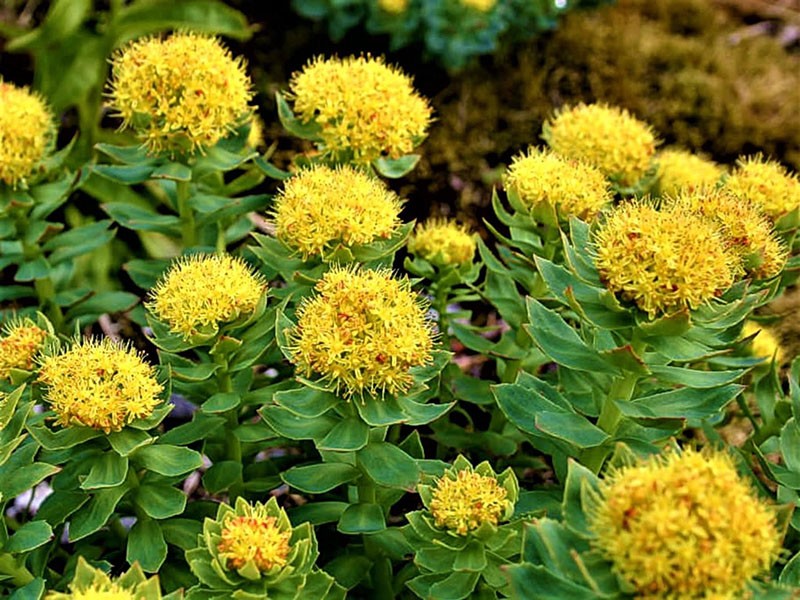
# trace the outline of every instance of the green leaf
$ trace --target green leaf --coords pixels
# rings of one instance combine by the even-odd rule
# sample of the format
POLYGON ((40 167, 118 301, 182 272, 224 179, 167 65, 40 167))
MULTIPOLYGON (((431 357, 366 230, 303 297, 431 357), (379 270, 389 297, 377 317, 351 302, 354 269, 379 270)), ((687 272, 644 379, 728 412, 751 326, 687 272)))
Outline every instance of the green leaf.
POLYGON ((41 256, 35 259, 21 263, 14 278, 15 281, 20 282, 31 281, 48 277, 52 268, 49 263, 45 258, 41 256))
POLYGON ((275 166, 263 157, 260 156, 255 158, 253 162, 264 174, 273 179, 280 180, 287 180, 294 176, 290 172, 282 170, 275 166))
POLYGON ((127 456, 140 447, 154 442, 156 440, 144 431, 129 428, 125 428, 118 432, 113 432, 107 435, 107 439, 114 450, 121 456, 127 456))
POLYGON ((303 123, 297 118, 280 92, 276 92, 276 100, 279 120, 285 129, 291 134, 302 139, 313 140, 318 140, 320 137, 320 126, 315 122, 303 123))
POLYGON ((95 144, 95 149, 121 163, 129 165, 138 165, 156 162, 156 158, 147 155, 146 147, 142 145, 126 146, 119 146, 103 143, 95 144))
POLYGON ((242 477, 243 467, 241 462, 237 461, 221 461, 211 466, 203 477, 203 484, 209 493, 216 494, 229 489, 233 486, 242 482, 242 477))
POLYGON ((359 470, 352 466, 344 463, 326 463, 321 464, 293 467, 281 474, 282 481, 299 490, 307 493, 318 494, 332 490, 341 485, 356 480, 360 475, 359 470))
POLYGON ((313 525, 317 525, 334 522, 338 521, 344 511, 350 505, 346 502, 324 501, 316 501, 307 503, 301 506, 288 509, 287 513, 290 518, 293 525, 296 526, 305 522, 309 522, 313 525))
POLYGON ((167 545, 160 527, 156 521, 148 518, 141 518, 135 523, 128 536, 126 559, 130 565, 137 561, 145 572, 157 573, 166 558, 167 552, 167 545))
POLYGON ((508 566, 507 572, 511 582, 511 588, 515 596, 529 600, 551 600, 555 598, 568 598, 578 600, 598 600, 602 598, 616 598, 620 596, 599 595, 589 588, 581 586, 566 579, 560 577, 543 566, 526 563, 508 566))
POLYGON ((374 504, 352 504, 344 511, 339 520, 337 527, 339 532, 352 535, 373 533, 384 530, 386 526, 382 508, 378 505, 374 504))
POLYGON ((93 458, 91 468, 88 474, 81 484, 81 489, 87 490, 112 487, 119 485, 125 480, 128 472, 128 458, 113 452, 109 452, 93 458))
POLYGON ((218 393, 213 395, 202 404, 202 411, 205 413, 224 413, 239 406, 241 402, 241 395, 234 392, 228 393, 218 393))
POLYGON ((171 429, 160 436, 159 440, 161 443, 179 446, 185 446, 202 439, 205 439, 222 427, 225 423, 225 418, 220 416, 214 416, 208 415, 201 411, 196 411, 192 421, 171 429))
POLYGON ((158 484, 146 483, 137 488, 135 502, 148 516, 154 519, 164 519, 178 515, 182 513, 186 504, 186 496, 181 490, 165 484, 158 484))
POLYGON ((155 444, 142 447, 131 454, 131 458, 139 465, 151 471, 167 476, 180 476, 192 471, 201 467, 203 463, 199 453, 187 448, 163 444, 155 444))
POLYGON ((453 566, 454 570, 460 571, 482 572, 487 566, 486 554, 483 543, 477 540, 473 540, 462 549, 456 553, 456 557, 453 566))
POLYGON ((682 388, 638 398, 632 401, 617 401, 618 406, 623 414, 630 417, 647 419, 662 418, 700 419, 710 417, 718 413, 743 390, 743 386, 732 384, 709 390, 703 389, 682 388))
POLYGON ((342 401, 340 398, 326 391, 305 386, 301 388, 277 392, 274 396, 274 402, 297 416, 308 418, 314 418, 322 415, 335 406, 339 405, 342 401))
POLYGON ((527 305, 530 324, 526 324, 525 328, 537 344, 548 357, 559 364, 572 369, 601 373, 609 373, 616 374, 618 370, 602 359, 598 352, 586 344, 570 326, 555 312, 545 308, 541 303, 532 298, 527 298, 527 305))
POLYGON ((184 0, 170 3, 156 2, 150 1, 136 2, 122 8, 114 21, 119 43, 148 34, 169 29, 184 29, 222 35, 240 40, 250 39, 252 32, 245 15, 217 0, 184 0))
POLYGON ((593 535, 588 524, 588 518, 584 509, 584 497, 586 488, 596 489, 598 485, 598 480, 596 475, 575 460, 569 460, 561 510, 564 518, 564 525, 579 535, 588 539, 593 535))
POLYGON ((202 523, 193 519, 174 518, 159 522, 165 541, 186 551, 197 547, 197 537, 202 531, 202 523))
POLYGON ((655 365, 650 367, 651 372, 656 376, 660 382, 688 387, 705 389, 714 388, 740 380, 748 370, 746 369, 723 371, 704 371, 680 367, 655 365))
POLYGON ((104 526, 113 513, 119 501, 128 490, 127 486, 121 486, 102 489, 94 495, 88 505, 81 508, 70 521, 69 538, 71 542, 77 541, 94 533, 104 526))
POLYGON ((339 584, 348 589, 353 588, 367 576, 370 570, 372 563, 370 559, 362 555, 340 555, 329 562, 325 565, 324 570, 336 579, 339 584))
POLYGON ((357 453, 357 459, 359 464, 364 471, 375 483, 388 487, 410 490, 414 489, 419 481, 420 471, 416 461, 402 450, 393 444, 382 442, 372 442, 357 453))
POLYGON ((367 397, 361 400, 355 400, 353 401, 360 416, 367 424, 374 427, 378 427, 402 423, 408 420, 407 416, 403 411, 398 402, 394 397, 388 396, 382 399, 367 397))
POLYGON ((52 253, 48 258, 49 262, 54 265, 88 253, 108 243, 115 236, 115 231, 109 229, 111 220, 103 220, 75 228, 53 237, 44 244, 43 249, 52 253))
POLYGON ((318 450, 343 451, 354 451, 359 450, 367 445, 369 436, 369 427, 359 419, 353 418, 348 418, 335 425, 331 431, 317 444, 318 450))
POLYGON ((420 160, 421 156, 417 154, 409 154, 394 159, 386 157, 379 158, 373 161, 373 165, 378 173, 383 176, 390 179, 394 179, 403 177, 412 171, 416 166, 420 160))
POLYGON ((127 185, 139 184, 149 180, 155 166, 147 164, 129 165, 105 165, 101 164, 92 166, 92 172, 109 180, 127 185))
POLYGON ((584 417, 575 413, 557 412, 537 412, 535 418, 536 427, 544 434, 567 442, 581 449, 596 447, 601 445, 610 439, 605 432, 591 423, 584 417))
POLYGON ((29 583, 15 590, 13 594, 10 596, 9 600, 41 600, 44 596, 46 590, 45 587, 45 580, 41 578, 37 577, 29 583))
POLYGON ((12 39, 6 44, 6 50, 15 51, 25 50, 34 51, 48 45, 54 45, 63 40, 78 29, 91 12, 92 6, 91 0, 53 0, 41 26, 25 34, 12 39))
POLYGON ((96 294, 69 309, 66 314, 66 319, 72 319, 80 316, 93 315, 98 315, 106 313, 114 313, 126 311, 135 305, 139 300, 138 296, 128 292, 120 291, 104 291, 96 294))
POLYGON ((279 406, 264 406, 258 411, 271 428, 282 436, 294 440, 322 439, 332 428, 338 422, 334 419, 324 415, 313 418, 306 418, 298 416, 279 406))
POLYGON ((181 221, 177 216, 160 214, 148 209, 121 202, 102 204, 103 210, 116 222, 128 229, 143 231, 154 231, 170 236, 179 235, 181 221))
POLYGON ((53 537, 53 532, 51 526, 47 523, 41 520, 27 522, 23 525, 11 536, 2 548, 4 552, 15 553, 19 553, 28 552, 49 542, 53 537))
POLYGON ((191 168, 184 164, 172 162, 167 162, 156 167, 151 174, 151 179, 163 179, 187 182, 191 181, 192 177, 192 172, 191 168))

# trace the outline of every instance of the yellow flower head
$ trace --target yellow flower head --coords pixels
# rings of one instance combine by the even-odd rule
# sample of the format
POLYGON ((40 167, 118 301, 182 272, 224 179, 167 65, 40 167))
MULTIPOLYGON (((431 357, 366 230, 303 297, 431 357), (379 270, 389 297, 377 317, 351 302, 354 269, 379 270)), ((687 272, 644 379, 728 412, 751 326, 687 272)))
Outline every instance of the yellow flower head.
POLYGON ((460 0, 462 5, 480 12, 489 12, 497 4, 497 0, 460 0))
POLYGON ((38 379, 46 388, 45 398, 57 415, 61 426, 80 425, 102 430, 107 433, 120 430, 135 419, 148 417, 160 402, 159 396, 164 388, 157 380, 155 369, 144 361, 141 355, 132 348, 115 343, 108 339, 79 341, 66 351, 43 358, 38 379))
POLYGON ((742 339, 757 333, 755 338, 750 343, 750 351, 753 356, 763 358, 770 360, 775 356, 775 362, 779 365, 785 362, 786 356, 778 338, 770 329, 754 321, 746 320, 742 332, 742 339))
POLYGON ((408 251, 440 266, 452 265, 456 266, 471 263, 476 249, 476 242, 474 236, 468 230, 466 226, 458 224, 454 221, 445 219, 433 218, 418 226, 414 234, 408 241, 408 251))
POLYGON ((356 163, 365 164, 383 156, 395 158, 411 153, 426 135, 431 119, 431 109, 427 101, 414 90, 411 79, 398 68, 386 64, 382 58, 361 56, 342 59, 317 57, 301 71, 292 76, 290 90, 294 103, 294 111, 303 122, 314 122, 319 125, 323 152, 329 155, 346 156, 356 163))
POLYGON ((378 0, 378 5, 380 9, 388 13, 393 14, 400 14, 406 11, 408 7, 409 0, 378 0))
POLYGON ((221 539, 217 547, 221 561, 230 570, 240 569, 251 560, 260 572, 267 572, 276 567, 283 567, 286 563, 290 548, 291 530, 281 530, 276 517, 267 515, 263 505, 257 503, 251 510, 251 514, 247 516, 229 514, 222 524, 221 539))
POLYGON ((749 485, 740 478, 731 459, 722 453, 708 454, 688 450, 653 458, 639 465, 618 469, 600 484, 600 497, 589 514, 590 527, 596 535, 595 545, 612 561, 616 572, 636 588, 640 595, 653 598, 734 598, 752 578, 765 572, 777 557, 781 546, 776 512, 756 495, 749 485))
POLYGON ((703 189, 711 189, 717 184, 724 173, 724 169, 712 161, 684 150, 678 149, 668 149, 660 152, 657 156, 659 187, 661 195, 672 196, 682 192, 694 192, 703 189))
POLYGON ((9 379, 12 369, 30 370, 34 365, 34 358, 41 348, 47 336, 47 332, 37 326, 31 321, 27 319, 4 328, 3 334, 0 338, 0 379, 9 379))
POLYGON ((446 475, 439 480, 433 488, 430 509, 437 526, 453 531, 459 535, 466 535, 486 522, 496 526, 500 521, 508 518, 511 504, 507 498, 507 490, 500 486, 496 478, 480 474, 467 469, 457 471, 455 478, 446 475))
POLYGON ((788 252, 784 244, 775 231, 772 222, 752 203, 723 191, 708 190, 697 193, 681 195, 671 203, 681 204, 705 217, 718 225, 731 251, 739 258, 738 271, 756 279, 766 279, 776 276, 784 269, 788 256, 788 252))
POLYGON ((540 203, 546 203, 556 208, 561 218, 568 219, 571 215, 587 221, 593 219, 602 208, 610 204, 612 200, 608 182, 603 174, 598 168, 574 159, 562 157, 550 151, 532 148, 526 153, 516 155, 504 177, 504 185, 507 190, 513 190, 518 196, 521 202, 532 210, 540 203))
POLYGON ((32 175, 38 165, 54 145, 56 132, 54 118, 41 96, 26 89, 17 87, 0 79, 0 182, 12 187, 25 182, 26 178, 32 175))
POLYGON ((133 42, 114 55, 112 63, 111 101, 126 127, 134 128, 149 150, 154 153, 187 153, 213 146, 248 118, 251 110, 252 84, 246 73, 243 58, 233 58, 217 38, 186 32, 174 34, 164 39, 149 38, 133 42))
POLYGON ((51 592, 46 596, 46 600, 161 600, 161 594, 159 582, 157 576, 147 579, 137 563, 126 572, 114 579, 104 572, 91 566, 83 557, 79 557, 74 577, 69 586, 69 593, 51 592))
POLYGON ((617 206, 598 230, 595 240, 595 263, 602 279, 610 290, 635 303, 652 317, 659 313, 668 313, 686 307, 695 308, 721 294, 733 283, 736 258, 727 248, 724 238, 714 223, 682 205, 676 205, 667 210, 657 211, 652 205, 641 202, 628 202, 617 206))
POLYGON ((582 104, 562 110, 544 125, 543 136, 552 150, 566 157, 583 161, 598 167, 607 177, 615 179, 622 185, 631 186, 643 177, 650 167, 655 151, 656 139, 649 125, 636 119, 626 110, 602 104, 582 104))
POLYGON ((753 157, 740 158, 735 169, 725 183, 725 188, 738 197, 746 199, 754 203, 771 218, 777 219, 786 214, 800 208, 800 181, 796 174, 789 173, 782 165, 777 162, 765 159, 761 154, 753 157))
POLYGON ((367 244, 391 237, 400 224, 399 216, 401 205, 399 198, 381 181, 356 168, 349 166, 337 167, 317 166, 300 172, 286 182, 284 187, 277 197, 273 216, 275 221, 277 237, 290 247, 300 252, 304 259, 313 256, 324 256, 340 244, 348 247, 367 244))
POLYGON ((254 311, 266 289, 266 282, 241 259, 224 254, 216 255, 191 255, 177 259, 151 292, 151 300, 147 305, 157 318, 169 325, 170 329, 186 338, 199 334, 214 333, 222 323, 233 321, 254 311))
POLYGON ((413 383, 409 368, 430 363, 434 335, 424 307, 407 280, 394 279, 389 271, 339 267, 327 272, 316 286, 318 295, 304 300, 298 310, 298 325, 290 332, 292 361, 306 377, 315 372, 346 397, 389 393, 395 395, 408 389, 413 383))

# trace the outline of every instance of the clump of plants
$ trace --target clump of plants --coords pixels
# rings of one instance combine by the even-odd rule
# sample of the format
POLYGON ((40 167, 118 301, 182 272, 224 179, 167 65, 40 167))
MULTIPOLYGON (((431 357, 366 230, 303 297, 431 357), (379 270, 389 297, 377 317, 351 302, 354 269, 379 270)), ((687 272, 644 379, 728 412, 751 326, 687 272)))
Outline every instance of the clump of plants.
POLYGON ((456 220, 404 221, 402 199, 385 182, 411 174, 436 122, 410 76, 386 60, 366 55, 311 59, 276 96, 277 121, 312 147, 282 170, 252 137, 257 122, 247 65, 214 36, 186 30, 132 40, 112 54, 108 105, 132 137, 96 145, 94 159, 73 169, 49 159, 53 121, 40 97, 14 87, 26 111, 0 103, 0 136, 48 134, 40 152, 21 142, 4 164, 17 175, 0 182, 2 248, 10 250, 2 271, 27 301, 22 311, 7 305, 0 343, 0 590, 15 600, 108 597, 156 599, 357 598, 761 597, 790 598, 800 589, 799 525, 793 515, 800 488, 800 365, 772 339, 758 311, 796 282, 800 184, 793 171, 762 155, 743 156, 730 173, 682 148, 661 149, 659 130, 624 109, 605 103, 571 103, 550 114, 542 131, 520 146, 493 193, 489 244, 456 220), (71 278, 87 264, 73 259, 109 244, 114 228, 131 244, 120 251, 130 282, 121 308, 117 296, 86 293, 71 278), (62 230, 57 211, 86 187, 105 200, 103 228, 62 230), (727 445, 719 432, 732 415, 749 423, 744 445, 727 445), (131 340, 108 327, 120 312, 137 328, 131 340), (277 184, 276 194, 250 193, 268 177, 277 184))

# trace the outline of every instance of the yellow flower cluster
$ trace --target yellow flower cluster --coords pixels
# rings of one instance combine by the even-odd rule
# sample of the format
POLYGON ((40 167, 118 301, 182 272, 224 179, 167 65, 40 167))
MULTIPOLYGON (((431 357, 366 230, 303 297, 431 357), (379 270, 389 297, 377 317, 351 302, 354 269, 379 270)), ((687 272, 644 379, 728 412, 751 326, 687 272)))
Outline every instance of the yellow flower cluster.
POLYGON ((136 595, 131 591, 122 587, 119 583, 110 580, 106 582, 95 583, 82 589, 78 589, 67 595, 60 594, 47 596, 47 600, 143 600, 144 596, 136 595))
POLYGON ((635 303, 652 317, 659 313, 667 313, 686 307, 695 308, 721 294, 733 283, 736 258, 727 248, 724 238, 714 223, 680 204, 659 212, 650 204, 641 202, 628 202, 617 206, 610 214, 595 236, 595 263, 602 279, 610 290, 635 303))
POLYGON ((378 0, 378 5, 380 9, 388 13, 393 14, 400 14, 406 11, 408 7, 409 0, 378 0))
POLYGON ((460 225, 454 221, 434 218, 418 226, 413 236, 408 240, 408 251, 440 266, 452 265, 458 266, 472 262, 476 247, 476 243, 474 237, 464 225, 460 225))
POLYGON ((158 600, 162 598, 158 576, 147 579, 137 563, 128 571, 113 579, 99 568, 92 567, 81 555, 78 559, 74 577, 70 584, 68 593, 50 592, 45 596, 45 600, 158 600))
POLYGON ((407 280, 395 280, 389 271, 339 267, 327 272, 316 285, 317 295, 304 300, 298 310, 298 324, 290 333, 292 360, 300 372, 307 376, 316 373, 346 397, 389 393, 395 395, 408 389, 413 381, 409 369, 430 362, 434 335, 424 307, 407 280))
POLYGON ((644 176, 650 167, 655 152, 656 140, 651 128, 645 123, 636 119, 626 110, 602 104, 582 104, 562 110, 544 125, 543 136, 552 150, 565 157, 584 161, 597 167, 607 176, 626 186, 633 185, 644 176))
POLYGON ((200 255, 187 256, 177 260, 160 280, 151 292, 151 300, 147 305, 157 318, 169 325, 170 329, 186 338, 199 334, 212 334, 222 324, 253 312, 266 289, 266 282, 241 259, 226 255, 200 255))
POLYGON ((739 274, 745 273, 756 279, 766 279, 776 276, 784 269, 788 256, 788 252, 784 244, 775 231, 771 222, 754 204, 723 191, 708 190, 697 193, 681 195, 670 203, 671 206, 682 205, 717 224, 730 249, 738 258, 736 269, 739 274))
POLYGON ((4 328, 3 335, 0 339, 0 379, 6 379, 10 377, 11 370, 15 369, 30 370, 33 366, 34 358, 40 349, 47 336, 47 332, 43 330, 27 319, 13 324, 4 328))
POLYGON ((149 416, 158 404, 163 387, 157 380, 155 370, 132 348, 120 345, 107 339, 80 341, 64 352, 43 358, 38 380, 46 386, 45 398, 58 416, 58 421, 61 426, 80 425, 102 430, 107 433, 120 430, 135 419, 149 416))
POLYGON ((596 535, 596 545, 613 563, 615 571, 633 586, 643 598, 732 598, 738 595, 749 581, 767 570, 778 555, 781 543, 775 510, 757 497, 748 484, 740 478, 731 459, 725 453, 706 454, 688 450, 680 454, 674 452, 637 465, 619 469, 601 483, 600 496, 589 515, 590 527, 596 535))
POLYGON ((726 181, 724 188, 738 197, 746 199, 754 203, 773 219, 777 219, 786 214, 800 208, 800 179, 777 162, 765 159, 762 155, 752 157, 742 158, 737 162, 737 166, 726 181))
POLYGON ((667 149, 660 152, 657 156, 659 187, 661 195, 672 196, 682 192, 693 192, 705 189, 711 189, 717 184, 724 173, 724 169, 712 161, 684 150, 678 149, 667 149))
POLYGON ((745 338, 757 333, 755 338, 750 343, 750 350, 753 356, 772 360, 774 355, 775 361, 778 365, 785 363, 786 355, 776 335, 769 329, 754 321, 747 320, 744 324, 741 337, 745 338))
POLYGON ((323 152, 328 155, 344 156, 356 163, 365 164, 383 156, 395 158, 411 153, 426 135, 431 119, 431 109, 427 101, 414 90, 411 79, 396 67, 388 65, 380 58, 360 56, 343 59, 319 57, 313 60, 301 71, 293 75, 290 85, 291 96, 294 101, 293 109, 303 122, 314 122, 319 125, 323 152))
POLYGON ((564 158, 550 151, 531 148, 528 152, 515 156, 510 167, 504 176, 504 185, 507 190, 514 189, 521 202, 533 210, 538 203, 547 203, 555 208, 561 218, 567 219, 572 215, 587 221, 593 219, 602 208, 610 204, 612 200, 608 182, 598 168, 571 158, 564 158))
POLYGON ((176 33, 164 39, 150 38, 133 42, 115 55, 112 62, 111 103, 123 120, 123 126, 134 128, 149 150, 154 153, 187 153, 213 146, 249 117, 251 109, 249 103, 253 95, 243 60, 232 56, 216 38, 194 33, 176 33))
POLYGON ((432 491, 430 510, 437 526, 453 531, 460 535, 465 535, 486 523, 497 525, 500 520, 507 518, 510 503, 507 497, 507 490, 499 485, 497 479, 464 469, 458 471, 454 478, 447 475, 439 479, 432 491))
POLYGON ((493 9, 496 4, 497 4, 497 0, 460 0, 462 5, 480 12, 488 12, 493 9))
POLYGON ((304 259, 314 256, 323 256, 340 244, 348 247, 366 244, 391 237, 400 224, 399 214, 402 206, 399 198, 381 181, 356 168, 349 166, 337 167, 317 166, 299 172, 296 176, 288 180, 276 198, 273 216, 276 227, 276 236, 288 246, 300 252, 304 259))
POLYGON ((217 548, 220 554, 220 559, 227 568, 233 570, 242 568, 251 560, 260 572, 267 572, 277 567, 283 567, 286 563, 290 548, 291 530, 280 530, 276 517, 267 515, 263 505, 258 504, 251 510, 252 514, 248 516, 229 514, 227 519, 222 523, 221 538, 217 548))
POLYGON ((0 182, 12 187, 25 182, 26 178, 32 175, 37 166, 52 148, 55 141, 55 125, 53 116, 41 97, 25 88, 17 87, 0 79, 0 182))

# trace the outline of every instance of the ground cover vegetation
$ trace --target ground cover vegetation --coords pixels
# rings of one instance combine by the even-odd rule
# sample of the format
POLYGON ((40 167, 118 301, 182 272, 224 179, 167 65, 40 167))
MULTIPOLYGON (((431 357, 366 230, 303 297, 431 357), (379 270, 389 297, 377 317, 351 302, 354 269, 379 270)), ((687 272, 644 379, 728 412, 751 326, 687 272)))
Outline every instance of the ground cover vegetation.
MULTIPOLYGON (((272 88, 258 84, 265 71, 237 51, 253 36, 258 16, 246 4, 183 0, 164 5, 141 0, 107 5, 57 0, 44 7, 8 2, 5 56, 29 57, 32 82, 0 79, 0 566, 0 592, 16 600, 40 599, 587 598, 794 598, 800 588, 800 362, 779 339, 770 308, 791 298, 800 268, 800 187, 789 137, 797 115, 785 115, 771 137, 720 123, 718 136, 702 133, 710 118, 703 112, 680 113, 697 125, 688 136, 666 105, 681 94, 661 89, 662 104, 643 106, 591 96, 599 67, 528 128, 502 164, 473 172, 473 191, 485 186, 489 208, 479 229, 441 213, 424 182, 451 118, 417 87, 412 70, 376 53, 311 53, 272 88)), ((446 68, 419 66, 464 84, 501 55, 520 51, 522 34, 560 26, 546 44, 579 48, 596 38, 570 33, 580 18, 596 22, 639 11, 642 27, 696 32, 718 17, 685 0, 686 16, 635 1, 578 15, 570 3, 531 3, 528 22, 508 20, 518 2, 466 1, 296 1, 280 10, 319 19, 316 31, 343 37, 363 28, 418 59, 441 60, 446 68), (445 28, 438 11, 466 19, 445 28)), ((454 136, 448 143, 466 154, 478 151, 454 136)), ((565 70, 582 55, 578 49, 559 63, 565 70)), ((778 69, 763 85, 792 78, 778 69)), ((674 77, 697 75, 675 66, 674 77)))

